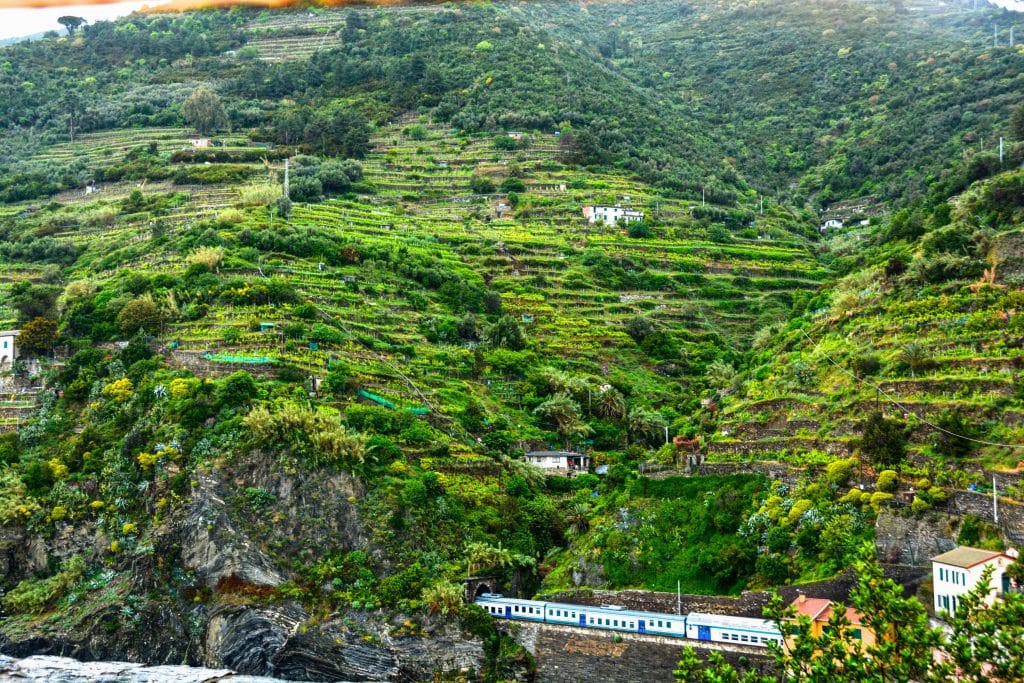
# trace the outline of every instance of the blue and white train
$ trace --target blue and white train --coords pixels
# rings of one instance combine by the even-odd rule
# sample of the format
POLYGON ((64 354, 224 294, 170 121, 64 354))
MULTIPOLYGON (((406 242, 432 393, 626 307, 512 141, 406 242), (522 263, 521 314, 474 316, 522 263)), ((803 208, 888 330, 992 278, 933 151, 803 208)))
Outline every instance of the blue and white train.
POLYGON ((588 628, 737 644, 765 648, 773 642, 781 645, 782 635, 772 621, 761 619, 692 612, 686 615, 680 615, 629 610, 618 606, 605 605, 600 607, 507 598, 499 594, 484 593, 474 601, 495 618, 558 624, 588 628))

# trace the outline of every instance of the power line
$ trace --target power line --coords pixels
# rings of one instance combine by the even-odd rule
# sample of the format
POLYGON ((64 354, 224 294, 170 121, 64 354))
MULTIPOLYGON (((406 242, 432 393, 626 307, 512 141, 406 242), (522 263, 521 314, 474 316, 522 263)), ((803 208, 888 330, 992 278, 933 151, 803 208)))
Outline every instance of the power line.
MULTIPOLYGON (((888 401, 906 414, 910 412, 905 406, 877 385, 863 378, 858 377, 820 349, 820 343, 809 336, 804 330, 799 330, 828 361, 842 372, 856 381, 871 387, 888 401)), ((1016 449, 1024 449, 1024 444, 1007 444, 977 439, 956 433, 939 426, 922 417, 917 417, 920 422, 935 430, 960 439, 984 445, 1016 449)))

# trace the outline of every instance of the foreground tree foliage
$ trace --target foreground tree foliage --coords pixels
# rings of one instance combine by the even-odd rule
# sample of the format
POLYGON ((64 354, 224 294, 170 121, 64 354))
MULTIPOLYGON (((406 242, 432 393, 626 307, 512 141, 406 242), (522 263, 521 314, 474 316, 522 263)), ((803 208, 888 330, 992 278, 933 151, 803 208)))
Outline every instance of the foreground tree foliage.
POLYGON ((955 617, 949 617, 950 635, 930 625, 926 609, 915 597, 905 597, 903 587, 885 576, 882 567, 875 559, 873 546, 865 545, 854 565, 859 578, 850 595, 850 606, 860 613, 863 626, 878 635, 876 643, 865 646, 846 616, 846 609, 833 609, 831 620, 820 636, 812 636, 810 618, 796 616, 795 609, 783 605, 778 595, 766 612, 790 644, 787 648, 773 648, 775 675, 738 670, 714 652, 704 664, 691 647, 685 647, 674 676, 677 681, 719 683, 800 683, 909 682, 934 683, 955 680, 975 683, 1020 681, 1024 676, 1024 595, 1012 591, 990 608, 983 603, 989 591, 992 571, 988 569, 976 589, 964 597, 955 617))

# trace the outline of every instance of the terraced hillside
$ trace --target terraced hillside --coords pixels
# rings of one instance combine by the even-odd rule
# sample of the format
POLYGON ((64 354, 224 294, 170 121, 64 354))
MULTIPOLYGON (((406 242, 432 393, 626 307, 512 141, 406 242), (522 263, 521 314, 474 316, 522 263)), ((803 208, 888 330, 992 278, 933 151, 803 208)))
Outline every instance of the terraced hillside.
MULTIPOLYGON (((982 482, 981 468, 1021 474, 1024 411, 1021 370, 1024 365, 1022 299, 1020 173, 1016 171, 976 185, 950 205, 931 214, 929 231, 909 248, 897 241, 877 248, 878 265, 849 274, 830 290, 830 303, 790 323, 774 342, 764 344, 740 396, 725 399, 719 431, 708 449, 722 457, 786 458, 790 454, 811 452, 826 460, 860 446, 867 417, 879 410, 909 432, 908 457, 913 468, 941 479, 982 482), (957 439, 941 430, 976 440, 957 439)), ((840 259, 844 253, 865 252, 871 237, 863 229, 832 237, 829 247, 840 259)), ((904 212, 881 235, 897 233, 909 218, 904 212)))
MULTIPOLYGON (((461 316, 484 311, 418 274, 413 267, 442 273, 476 296, 492 291, 499 308, 524 329, 535 355, 587 373, 636 373, 652 406, 674 401, 682 382, 723 351, 742 349, 758 326, 784 320, 793 304, 808 300, 826 276, 799 235, 806 219, 776 207, 738 213, 755 225, 709 238, 709 221, 691 216, 701 203, 667 198, 626 174, 572 169, 558 162, 558 137, 534 132, 510 150, 501 149, 500 138, 473 137, 407 118, 376 131, 363 167, 364 183, 375 192, 316 204, 295 204, 287 220, 244 208, 241 196, 266 185, 181 186, 166 182, 143 186, 135 199, 106 187, 94 196, 74 196, 64 207, 25 207, 38 225, 67 225, 52 236, 78 258, 67 271, 103 286, 128 272, 177 277, 190 267, 188 244, 214 242, 229 253, 217 273, 247 291, 271 280, 293 290, 299 301, 313 302, 329 333, 295 316, 293 306, 238 298, 207 307, 202 315, 169 315, 160 332, 182 358, 206 354, 241 362, 258 355, 321 377, 333 362, 350 366, 366 389, 402 405, 428 404, 450 413, 477 395, 495 409, 520 394, 524 365, 474 351, 483 328, 452 336, 449 329, 461 316), (586 203, 621 203, 646 211, 650 236, 631 238, 623 227, 588 225, 581 211, 586 203), (628 322, 639 317, 664 331, 668 351, 643 352, 625 330, 628 322), (316 244, 342 245, 341 255, 280 244, 280 234, 315 235, 316 244), (517 191, 475 195, 470 183, 483 177, 497 187, 513 178, 517 191)), ((101 163, 107 149, 131 149, 165 138, 176 152, 182 137, 172 130, 120 139, 104 133, 79 142, 88 164, 101 163)))

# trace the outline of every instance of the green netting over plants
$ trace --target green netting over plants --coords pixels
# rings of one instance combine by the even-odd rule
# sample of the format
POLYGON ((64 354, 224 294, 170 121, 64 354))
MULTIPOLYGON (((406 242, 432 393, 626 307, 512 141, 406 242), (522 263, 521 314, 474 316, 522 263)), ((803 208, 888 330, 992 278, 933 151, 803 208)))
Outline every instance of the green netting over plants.
POLYGON ((414 407, 400 407, 388 399, 364 390, 358 390, 358 395, 385 407, 395 410, 401 410, 418 415, 426 415, 430 411, 425 407, 420 406, 414 407))
POLYGON ((251 356, 228 354, 217 354, 205 353, 201 356, 206 360, 214 362, 255 365, 270 364, 275 363, 278 359, 268 356, 251 356))

